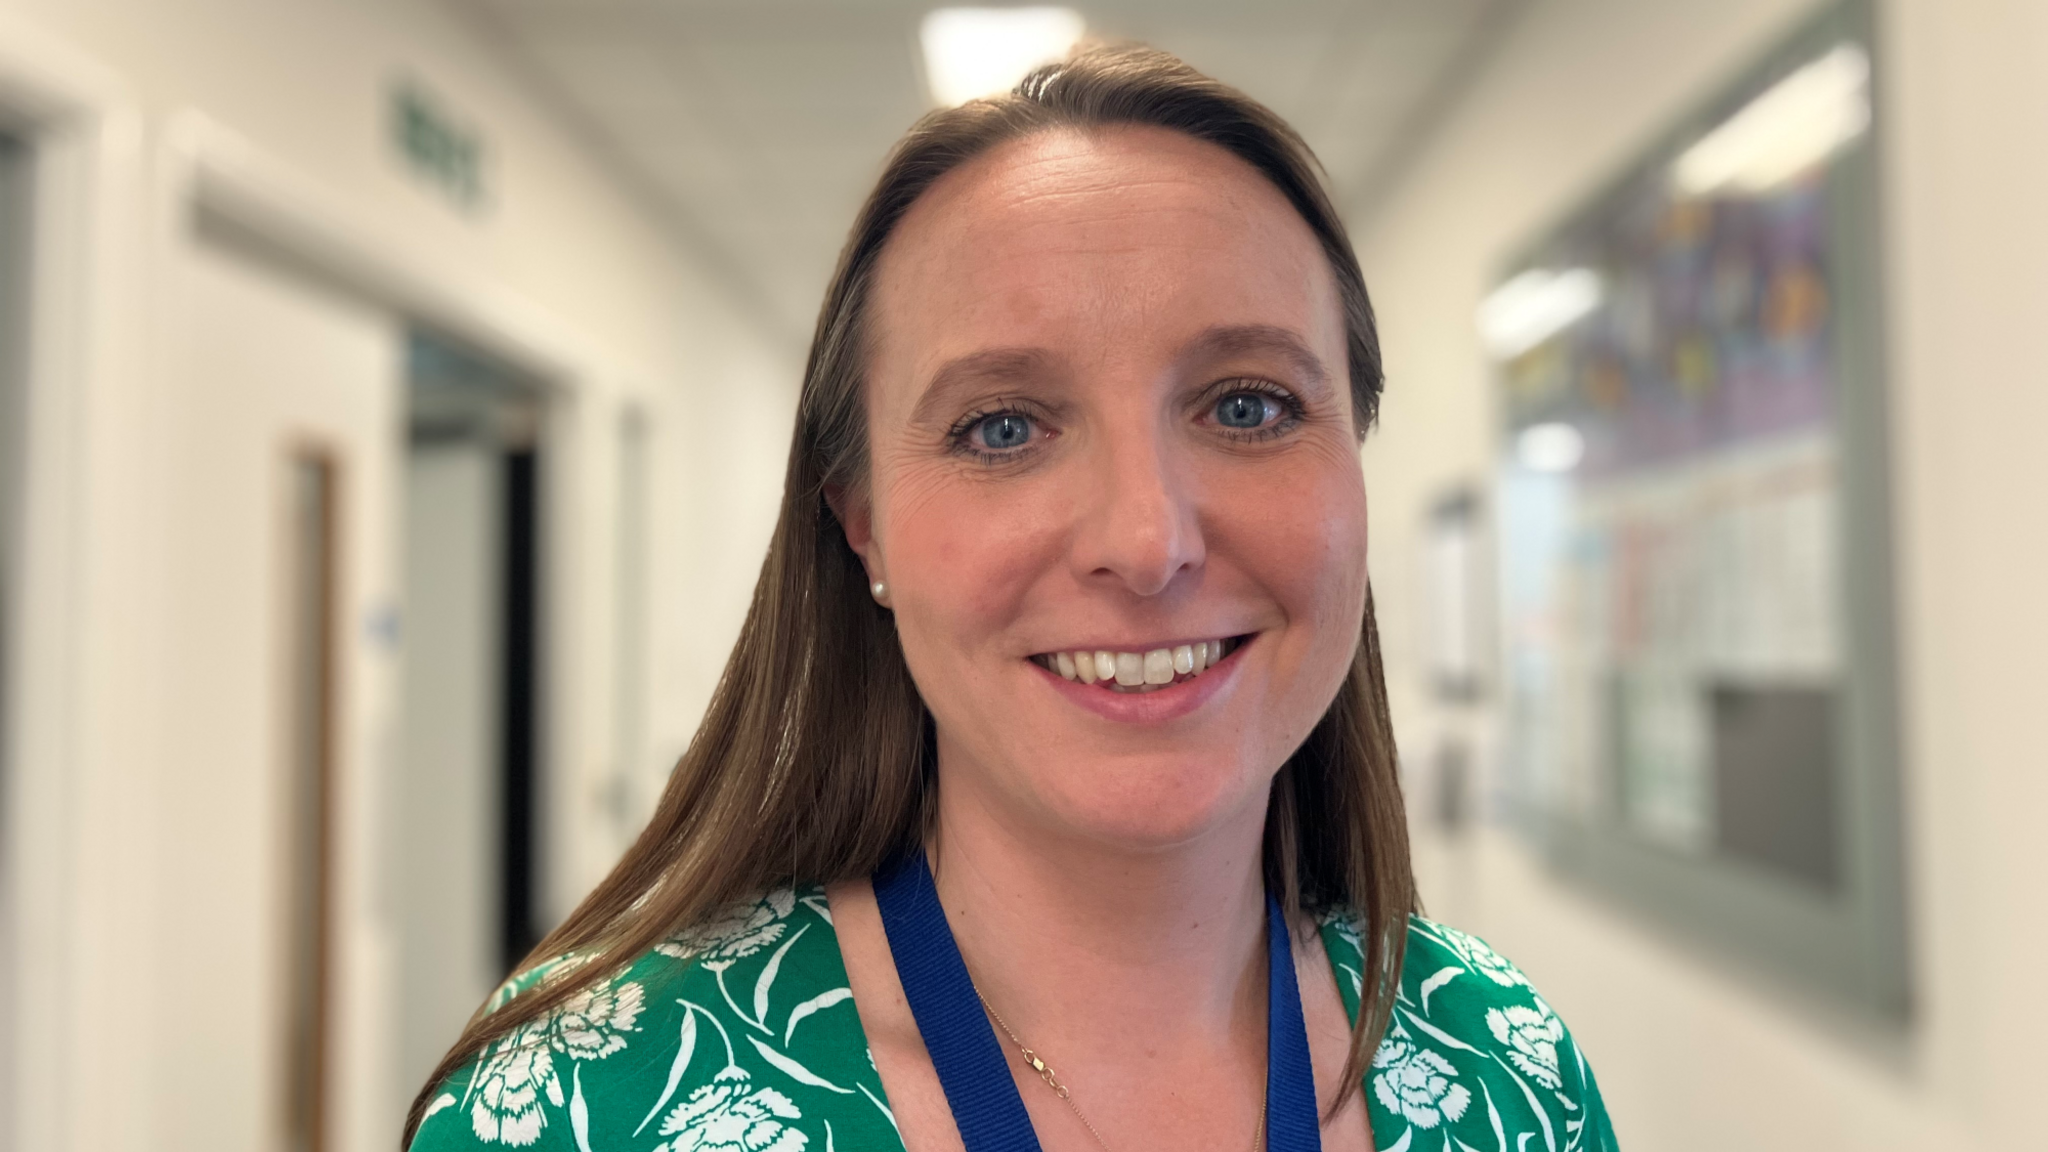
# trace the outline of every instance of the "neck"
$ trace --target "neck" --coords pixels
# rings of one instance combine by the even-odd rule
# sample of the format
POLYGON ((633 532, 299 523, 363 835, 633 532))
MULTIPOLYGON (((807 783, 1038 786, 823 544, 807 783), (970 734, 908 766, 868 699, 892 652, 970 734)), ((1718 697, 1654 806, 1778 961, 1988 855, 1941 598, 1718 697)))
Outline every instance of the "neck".
POLYGON ((1061 832, 1013 815, 970 788, 941 787, 937 836, 931 852, 940 897, 977 984, 1019 1032, 1038 1031, 1043 1044, 1082 1032, 1150 1047, 1174 1035, 1192 1043, 1232 1043, 1234 1033, 1254 1024, 1263 1033, 1265 985, 1265 906, 1261 854, 1265 804, 1251 805, 1195 838, 1169 846, 1134 848, 1061 832))

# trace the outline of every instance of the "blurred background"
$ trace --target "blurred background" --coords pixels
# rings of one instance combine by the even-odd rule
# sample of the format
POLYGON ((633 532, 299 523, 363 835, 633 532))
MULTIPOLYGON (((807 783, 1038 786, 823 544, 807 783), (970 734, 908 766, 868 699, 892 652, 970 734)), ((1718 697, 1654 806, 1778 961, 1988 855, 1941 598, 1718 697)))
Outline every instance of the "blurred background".
POLYGON ((893 0, 0 0, 0 1146, 30 1150, 390 1149, 408 1096, 479 1000, 608 867, 645 819, 735 639, 774 516, 807 334, 838 246, 886 148, 921 111, 1000 86, 1083 35, 1147 39, 1267 102, 1302 130, 1326 166, 1378 307, 1389 375, 1383 419, 1362 450, 1374 509, 1373 571, 1424 898, 1431 914, 1486 937, 1530 972, 1593 1058, 1629 1149, 2048 1149, 2036 1102, 2047 1065, 2047 683, 2048 493, 2048 7, 2037 0, 1102 0, 1074 8, 941 9, 893 0))

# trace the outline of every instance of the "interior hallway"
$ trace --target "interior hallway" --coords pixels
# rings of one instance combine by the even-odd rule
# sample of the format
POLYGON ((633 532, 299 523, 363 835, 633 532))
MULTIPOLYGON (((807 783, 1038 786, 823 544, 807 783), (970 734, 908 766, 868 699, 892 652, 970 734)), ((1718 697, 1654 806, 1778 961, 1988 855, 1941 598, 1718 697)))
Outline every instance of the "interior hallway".
MULTIPOLYGON (((0 612, 5 612, 0 937, 0 1149, 391 1148, 412 1079, 526 938, 569 909, 636 832, 710 693, 746 606, 777 502, 797 380, 819 289, 880 152, 928 103, 915 45, 923 4, 603 0, 0 0, 0 612)), ((2048 650, 2047 457, 2031 441, 2048 419, 2048 354, 2033 334, 2048 293, 2048 12, 2032 0, 1882 0, 1843 9, 1868 18, 1878 284, 1888 574, 1907 1010, 1843 1010, 1786 973, 1733 958, 1554 868, 1518 817, 1497 621, 1480 613, 1473 692, 1440 691, 1434 527, 1449 494, 1478 492, 1475 548, 1492 549, 1508 415, 1475 315, 1536 241, 1834 5, 1807 0, 1296 0, 1272 5, 1118 2, 1084 9, 1089 26, 1149 39, 1263 98, 1301 127, 1330 169, 1378 308, 1390 379, 1382 422, 1363 451, 1374 518, 1373 575, 1429 913, 1491 940, 1533 975, 1594 1059, 1621 1139, 1635 1149, 2033 1148, 2047 1011, 2035 975, 2048 942, 2037 654, 2048 650), (1437 751, 1466 750, 1453 790, 1437 751)))

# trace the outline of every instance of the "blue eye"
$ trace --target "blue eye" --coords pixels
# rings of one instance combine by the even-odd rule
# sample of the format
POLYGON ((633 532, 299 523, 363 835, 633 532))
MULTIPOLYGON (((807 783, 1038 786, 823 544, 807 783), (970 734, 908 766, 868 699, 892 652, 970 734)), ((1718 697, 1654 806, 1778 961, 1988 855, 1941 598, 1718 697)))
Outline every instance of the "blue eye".
POLYGON ((986 418, 977 425, 973 434, 982 447, 993 450, 1002 450, 1018 448, 1029 442, 1031 435, 1031 424, 1028 418, 1017 414, 1002 414, 986 418))
POLYGON ((1265 396, 1252 392, 1236 392, 1219 399, 1215 409, 1215 417, 1218 423, 1225 427, 1240 429, 1257 429, 1280 414, 1278 405, 1265 396))

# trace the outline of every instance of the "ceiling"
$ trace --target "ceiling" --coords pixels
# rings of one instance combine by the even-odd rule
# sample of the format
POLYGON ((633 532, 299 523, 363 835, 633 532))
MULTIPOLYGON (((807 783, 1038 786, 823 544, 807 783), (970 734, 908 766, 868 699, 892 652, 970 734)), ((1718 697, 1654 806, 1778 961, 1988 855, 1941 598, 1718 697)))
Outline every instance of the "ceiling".
MULTIPOLYGON (((776 337, 794 344, 806 339, 838 249, 887 149, 927 105, 916 32, 928 4, 896 0, 447 0, 489 39, 545 98, 590 138, 594 150, 643 193, 726 282, 736 301, 776 337)), ((1330 173, 1341 206, 1361 210, 1400 166, 1512 0, 1082 0, 1091 35, 1148 41, 1264 101, 1302 131, 1330 173)))

